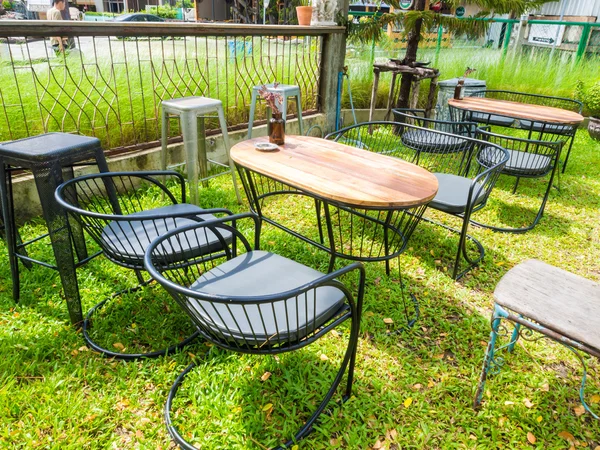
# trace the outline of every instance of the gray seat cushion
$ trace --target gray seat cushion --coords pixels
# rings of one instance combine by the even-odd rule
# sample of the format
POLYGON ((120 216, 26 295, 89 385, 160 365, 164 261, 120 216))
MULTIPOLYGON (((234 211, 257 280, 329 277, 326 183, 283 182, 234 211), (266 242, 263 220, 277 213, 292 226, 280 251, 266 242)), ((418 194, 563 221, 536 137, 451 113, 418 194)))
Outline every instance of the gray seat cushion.
POLYGON ((491 125, 494 125, 506 127, 512 127, 515 123, 516 119, 510 117, 498 115, 483 113, 473 112, 471 116, 471 120, 475 122, 491 125))
POLYGON ((532 129, 537 132, 542 131, 546 133, 560 135, 569 134, 573 132, 576 126, 571 126, 556 124, 545 124, 538 122, 534 122, 532 127, 531 121, 525 120, 520 120, 520 128, 527 129, 527 130, 532 129))
MULTIPOLYGON (((143 260, 146 249, 153 240, 171 230, 203 221, 215 219, 212 214, 203 214, 203 209, 197 206, 189 204, 176 204, 130 214, 126 216, 127 220, 114 221, 105 226, 101 235, 105 251, 112 258, 130 265, 143 266, 143 260), (189 214, 196 214, 197 220, 186 218, 172 218, 143 220, 144 216, 160 214, 189 214)), ((185 259, 190 257, 197 256, 200 251, 205 254, 217 251, 223 247, 219 238, 211 231, 206 228, 185 233, 186 239, 182 238, 167 244, 172 246, 172 253, 169 254, 169 258, 185 259)), ((223 231, 221 235, 228 245, 231 241, 231 233, 223 231)))
MULTIPOLYGON (((273 345, 301 339, 314 331, 339 313, 345 304, 345 296, 340 289, 330 286, 316 288, 316 300, 314 289, 305 294, 272 303, 252 304, 217 303, 188 297, 190 310, 200 324, 210 329, 221 339, 238 341, 242 345, 264 345, 266 341, 273 345)), ((249 297, 272 295, 295 289, 325 275, 320 272, 278 255, 263 251, 252 251, 232 259, 202 275, 190 288, 200 293, 234 297, 238 296, 249 297)))
MULTIPOLYGON (((440 173, 434 173, 439 185, 438 192, 434 198, 429 204, 429 207, 445 212, 453 214, 457 214, 464 213, 466 208, 469 192, 473 179, 450 174, 440 173)), ((478 183, 473 190, 473 205, 475 206, 481 203, 485 198, 485 193, 482 184, 478 183)))
MULTIPOLYGON (((542 176, 549 172, 552 168, 552 158, 548 156, 540 154, 507 149, 509 155, 509 159, 502 171, 502 173, 518 176, 542 176)), ((477 156, 479 163, 486 167, 491 167, 496 164, 495 159, 497 152, 496 148, 491 149, 487 147, 481 150, 477 156)))
POLYGON ((470 142, 457 136, 450 136, 424 130, 417 130, 411 129, 402 134, 401 140, 405 146, 422 152, 433 153, 448 153, 461 151, 467 148, 470 142))

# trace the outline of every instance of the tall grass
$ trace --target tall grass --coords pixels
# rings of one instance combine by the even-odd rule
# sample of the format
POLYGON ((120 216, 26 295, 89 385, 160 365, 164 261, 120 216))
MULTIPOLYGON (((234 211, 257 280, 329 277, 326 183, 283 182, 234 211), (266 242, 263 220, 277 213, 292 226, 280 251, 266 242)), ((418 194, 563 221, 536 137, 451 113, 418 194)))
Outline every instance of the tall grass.
MULTIPOLYGON (((518 54, 511 51, 503 59, 501 50, 479 47, 472 48, 442 48, 436 61, 436 49, 424 49, 419 51, 419 61, 431 61, 431 66, 440 69, 441 80, 462 76, 467 67, 478 69, 471 77, 485 80, 489 89, 501 89, 575 98, 576 85, 579 80, 588 85, 600 78, 600 57, 592 56, 585 58, 577 65, 574 61, 574 53, 558 51, 551 56, 547 51, 524 51, 518 54)), ((349 67, 353 99, 355 108, 369 108, 373 76, 371 64, 371 46, 356 46, 350 46, 346 62, 349 67)), ((390 58, 403 58, 404 49, 392 49, 385 40, 381 45, 376 46, 374 55, 376 62, 383 62, 390 58)), ((381 78, 377 99, 377 107, 385 107, 391 76, 383 74, 381 78)), ((343 97, 343 106, 349 107, 347 91, 343 97)), ((422 89, 420 103, 424 103, 427 89, 422 89)))

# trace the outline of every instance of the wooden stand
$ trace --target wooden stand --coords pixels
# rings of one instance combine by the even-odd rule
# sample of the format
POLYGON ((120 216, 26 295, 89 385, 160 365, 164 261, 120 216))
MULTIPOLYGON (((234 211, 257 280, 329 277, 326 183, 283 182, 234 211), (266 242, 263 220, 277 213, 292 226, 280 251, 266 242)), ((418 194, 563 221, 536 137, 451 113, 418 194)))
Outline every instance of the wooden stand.
POLYGON ((435 95, 439 74, 437 69, 418 67, 412 67, 405 65, 401 65, 393 61, 383 64, 374 64, 373 68, 374 74, 374 78, 369 118, 372 122, 376 103, 380 73, 385 72, 392 72, 392 79, 389 92, 386 109, 385 120, 388 120, 392 108, 394 103, 396 82, 398 75, 408 73, 413 75, 413 80, 411 88, 410 108, 416 108, 419 94, 421 81, 425 79, 431 79, 426 108, 426 117, 430 117, 432 111, 434 107, 435 95))

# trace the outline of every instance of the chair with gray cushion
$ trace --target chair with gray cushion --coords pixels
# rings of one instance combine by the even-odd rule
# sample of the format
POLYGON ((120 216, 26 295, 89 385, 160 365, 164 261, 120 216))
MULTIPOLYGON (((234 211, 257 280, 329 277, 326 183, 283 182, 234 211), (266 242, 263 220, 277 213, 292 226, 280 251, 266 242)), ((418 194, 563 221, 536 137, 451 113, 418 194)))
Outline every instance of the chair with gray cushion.
MULTIPOLYGON (((185 180, 181 175, 172 171, 156 171, 152 172, 110 172, 79 177, 62 184, 56 191, 56 198, 59 204, 67 210, 100 247, 106 257, 117 265, 134 270, 140 284, 134 288, 116 293, 112 298, 126 292, 132 292, 141 286, 148 284, 153 279, 145 280, 143 276, 145 251, 152 241, 164 234, 175 229, 215 218, 215 214, 231 214, 227 209, 213 209, 207 210, 186 202, 185 180), (138 191, 141 185, 157 188, 159 198, 163 196, 162 204, 150 209, 145 209, 138 191), (181 204, 165 183, 173 180, 181 190, 181 204)), ((201 235, 192 236, 190 232, 182 236, 182 240, 172 243, 170 258, 184 260, 198 252, 200 247, 213 253, 221 251, 231 242, 231 234, 217 236, 204 229, 201 235)), ((161 356, 184 346, 196 337, 197 333, 169 348, 146 353, 117 353, 102 347, 90 335, 91 324, 94 313, 104 306, 109 299, 105 299, 90 310, 83 323, 83 334, 88 346, 106 356, 128 360, 161 356)))
MULTIPOLYGON (((509 158, 508 152, 499 146, 481 141, 465 135, 457 135, 429 128, 423 128, 409 123, 387 122, 368 122, 345 128, 333 133, 328 137, 341 143, 400 158, 425 168, 433 173, 438 180, 439 185, 437 194, 428 206, 445 213, 459 217, 462 221, 461 230, 449 228, 460 235, 458 248, 453 271, 453 279, 459 279, 484 258, 484 248, 476 239, 467 233, 469 222, 472 214, 484 207, 500 173, 509 158), (418 134, 427 144, 415 145, 405 135, 414 136, 418 134), (490 164, 485 166, 480 163, 478 156, 485 149, 490 164), (467 247, 467 241, 474 243, 478 254, 474 257, 467 247), (467 263, 467 269, 460 270, 461 256, 467 263), (452 138, 456 140, 453 145, 448 145, 452 138)), ((425 221, 432 221, 424 216, 425 221)))
MULTIPOLYGON (((308 419, 283 447, 288 448, 311 432, 315 422, 326 407, 347 372, 347 380, 343 402, 351 396, 365 279, 364 269, 360 263, 354 263, 332 273, 325 274, 284 257, 259 249, 260 235, 259 217, 251 212, 215 220, 202 222, 171 231, 155 240, 147 249, 145 259, 146 270, 169 292, 194 323, 200 335, 217 347, 240 353, 271 355, 300 349, 312 343, 347 320, 351 322, 347 348, 339 369, 332 379, 331 386, 308 419), (206 235, 231 236, 231 245, 224 246, 225 252, 214 253, 202 237, 206 235), (183 260, 172 252, 172 247, 183 241, 188 241, 195 250, 183 260), (351 272, 358 273, 356 295, 340 281, 340 277, 351 272), (254 245, 239 230, 253 230, 248 221, 254 225, 254 245)), ((194 448, 182 435, 194 427, 205 427, 207 423, 185 424, 187 431, 180 434, 171 411, 175 397, 186 375, 196 366, 193 362, 178 377, 170 390, 165 409, 165 417, 169 433, 181 448, 194 448)))
MULTIPOLYGON (((478 225, 498 231, 519 233, 528 231, 534 228, 542 217, 553 183, 554 178, 559 162, 561 150, 563 146, 563 141, 552 142, 524 139, 496 134, 483 130, 478 130, 478 138, 502 147, 508 151, 509 159, 500 174, 515 177, 516 181, 513 190, 513 195, 516 191, 521 178, 547 178, 544 195, 535 217, 528 226, 507 228, 473 222, 478 225)), ((479 163, 488 168, 493 161, 488 158, 487 151, 484 147, 477 157, 479 163)))

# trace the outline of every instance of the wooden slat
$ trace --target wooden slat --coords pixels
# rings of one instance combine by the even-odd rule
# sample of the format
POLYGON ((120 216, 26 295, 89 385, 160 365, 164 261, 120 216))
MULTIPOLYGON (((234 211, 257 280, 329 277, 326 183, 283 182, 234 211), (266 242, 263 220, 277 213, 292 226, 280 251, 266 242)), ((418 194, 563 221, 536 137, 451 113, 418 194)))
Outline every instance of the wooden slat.
POLYGON ((0 37, 25 37, 72 36, 165 36, 312 36, 341 33, 345 32, 345 27, 333 26, 314 27, 308 26, 282 25, 249 25, 245 24, 164 22, 148 23, 104 22, 45 21, 13 21, 1 20, 0 25, 0 37))
POLYGON ((575 112, 559 108, 494 99, 474 97, 468 97, 461 100, 451 99, 447 101, 449 105, 458 109, 469 111, 501 115, 517 119, 528 120, 556 124, 573 125, 580 124, 584 120, 583 116, 575 112))
POLYGON ((399 159, 366 151, 327 140, 312 137, 298 136, 286 136, 286 144, 273 153, 255 150, 254 144, 268 142, 267 136, 241 142, 231 148, 231 157, 236 163, 253 171, 260 173, 331 201, 339 202, 349 206, 392 208, 399 207, 403 208, 416 206, 429 202, 437 194, 438 184, 434 175, 422 168, 399 159))
POLYGON ((535 321, 556 332, 596 349, 600 350, 600 284, 537 260, 528 260, 514 267, 502 278, 495 290, 494 295, 498 304, 535 321))

